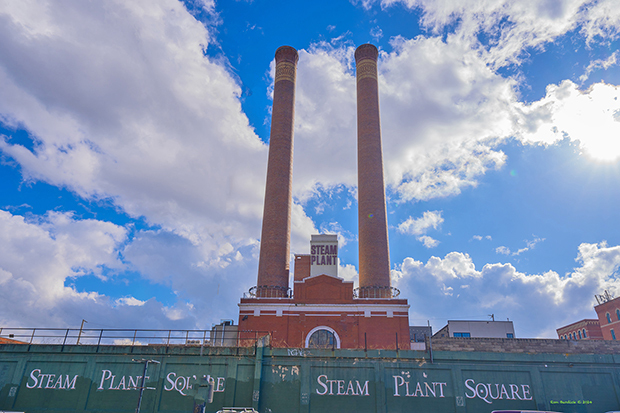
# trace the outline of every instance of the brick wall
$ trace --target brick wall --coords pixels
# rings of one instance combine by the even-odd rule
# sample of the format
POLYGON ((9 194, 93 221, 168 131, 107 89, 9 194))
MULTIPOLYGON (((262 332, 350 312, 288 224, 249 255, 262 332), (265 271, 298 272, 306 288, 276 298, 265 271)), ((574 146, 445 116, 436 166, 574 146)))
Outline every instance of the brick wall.
MULTIPOLYGON (((620 342, 616 341, 592 340, 591 341, 585 340, 581 341, 548 339, 509 339, 487 338, 444 338, 432 338, 432 351, 464 351, 517 353, 574 354, 620 354, 620 342)), ((427 337, 426 343, 427 349, 429 344, 427 337)))

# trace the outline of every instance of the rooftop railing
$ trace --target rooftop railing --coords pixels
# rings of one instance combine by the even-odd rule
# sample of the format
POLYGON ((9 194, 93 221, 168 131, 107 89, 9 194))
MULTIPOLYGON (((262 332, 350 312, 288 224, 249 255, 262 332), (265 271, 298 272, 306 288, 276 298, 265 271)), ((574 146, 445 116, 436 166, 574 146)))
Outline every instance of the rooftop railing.
POLYGON ((378 286, 368 286, 364 287, 359 287, 354 289, 353 294, 353 298, 386 298, 390 299, 392 298, 396 298, 400 295, 400 291, 396 288, 392 287, 378 286))
POLYGON ((248 293, 244 293, 244 298, 293 298, 293 293, 291 289, 287 287, 275 286, 255 286, 249 289, 248 293))
POLYGON ((162 346, 193 346, 216 347, 254 347, 258 342, 269 345, 271 332, 239 330, 237 326, 226 326, 218 325, 214 330, 163 330, 141 329, 80 329, 40 328, 0 328, 0 344, 76 345, 97 345, 162 346))

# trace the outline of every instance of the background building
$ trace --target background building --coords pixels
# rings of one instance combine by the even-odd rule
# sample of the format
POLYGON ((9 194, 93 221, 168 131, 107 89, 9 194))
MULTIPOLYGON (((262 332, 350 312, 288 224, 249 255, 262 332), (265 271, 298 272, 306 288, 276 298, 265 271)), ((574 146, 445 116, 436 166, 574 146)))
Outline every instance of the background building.
POLYGON ((432 336, 432 326, 409 326, 409 332, 412 350, 426 350, 426 338, 432 336))
POLYGON ((618 334, 620 334, 620 298, 612 298, 614 297, 605 290, 604 294, 595 296, 599 304, 594 307, 597 314, 603 338, 606 340, 617 340, 618 334))
POLYGON ((600 325, 598 319, 584 319, 557 329, 558 338, 566 340, 602 340, 603 337, 600 325))
POLYGON ((514 326, 512 321, 483 321, 461 320, 449 320, 447 325, 434 334, 432 338, 439 337, 455 337, 488 338, 515 338, 514 326))
POLYGON ((620 298, 615 298, 606 289, 603 294, 595 295, 598 305, 594 307, 597 315, 598 319, 585 319, 556 329, 559 339, 576 340, 617 340, 618 334, 620 330, 620 298))

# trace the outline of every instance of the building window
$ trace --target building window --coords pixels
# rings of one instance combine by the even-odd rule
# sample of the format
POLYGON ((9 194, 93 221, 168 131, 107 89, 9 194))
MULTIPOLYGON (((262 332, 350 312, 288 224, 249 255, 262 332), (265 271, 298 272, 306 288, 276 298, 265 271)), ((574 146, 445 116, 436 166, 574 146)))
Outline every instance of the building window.
POLYGON ((611 323, 611 317, 609 313, 606 313, 606 318, 608 323, 611 323))
POLYGON ((609 330, 611 331, 612 340, 616 340, 616 338, 615 333, 613 329, 609 330))
POLYGON ((581 331, 578 331, 578 338, 581 339, 582 339, 582 336, 581 331))
POLYGON ((586 332, 585 328, 582 330, 583 334, 583 338, 587 338, 586 332))
POLYGON ((333 333, 327 330, 319 330, 314 332, 310 338, 308 348, 330 348, 334 347, 334 337, 333 333))
POLYGON ((508 338, 514 338, 514 334, 512 333, 507 333, 506 336, 508 338))
POLYGON ((453 337, 471 337, 470 333, 468 332, 464 332, 466 333, 454 333, 453 337))
POLYGON ((620 320, 620 309, 616 309, 616 315, 618 320, 620 320))
POLYGON ((306 338, 306 348, 321 348, 325 349, 340 348, 340 339, 338 335, 334 330, 329 327, 324 326, 320 326, 315 328, 309 332, 306 338))
POLYGON ((573 339, 574 340, 578 339, 576 337, 576 333, 574 332, 572 333, 573 339))

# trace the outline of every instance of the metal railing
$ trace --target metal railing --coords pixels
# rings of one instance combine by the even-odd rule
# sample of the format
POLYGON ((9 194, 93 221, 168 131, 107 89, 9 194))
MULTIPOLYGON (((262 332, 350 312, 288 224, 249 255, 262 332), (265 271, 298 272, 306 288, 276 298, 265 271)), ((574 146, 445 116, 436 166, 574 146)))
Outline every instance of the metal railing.
POLYGON ((367 286, 365 287, 359 287, 354 289, 353 294, 353 298, 396 298, 400 295, 400 291, 396 288, 392 287, 378 286, 367 286))
MULTIPOLYGON (((244 293, 244 298, 294 298, 293 290, 287 287, 273 286, 254 286, 246 293, 244 293)), ((376 286, 366 286, 353 289, 353 298, 373 298, 371 299, 382 298, 386 299, 397 298, 400 294, 400 290, 394 287, 376 286)))
POLYGON ((293 294, 292 290, 288 287, 274 286, 254 286, 249 289, 248 293, 244 293, 244 298, 293 298, 293 294))
POLYGON ((237 326, 227 326, 223 330, 221 325, 212 330, 160 330, 138 329, 87 329, 35 328, 16 328, 0 327, 0 344, 74 345, 97 345, 162 346, 192 346, 215 347, 252 347, 259 343, 268 345, 271 341, 271 332, 260 331, 237 330, 237 326))

